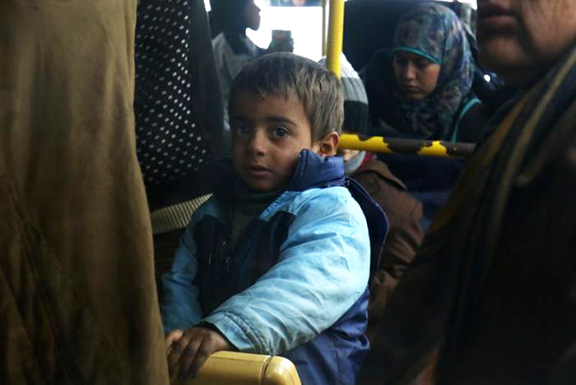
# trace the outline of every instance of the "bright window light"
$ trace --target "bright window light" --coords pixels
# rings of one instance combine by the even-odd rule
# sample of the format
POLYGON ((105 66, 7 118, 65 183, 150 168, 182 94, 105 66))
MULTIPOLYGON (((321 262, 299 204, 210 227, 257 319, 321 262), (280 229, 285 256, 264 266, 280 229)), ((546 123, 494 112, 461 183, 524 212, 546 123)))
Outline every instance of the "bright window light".
MULTIPOLYGON (((255 0, 256 5, 261 9, 261 25, 258 31, 247 30, 247 36, 257 45, 262 48, 267 48, 272 38, 272 30, 290 30, 294 41, 294 53, 307 57, 313 60, 320 60, 322 52, 322 38, 321 34, 322 26, 322 7, 276 7, 270 6, 270 0, 255 0)), ((471 4, 474 9, 476 9, 476 0, 460 0, 461 2, 471 4)), ((207 12, 210 10, 209 0, 204 0, 207 12)))

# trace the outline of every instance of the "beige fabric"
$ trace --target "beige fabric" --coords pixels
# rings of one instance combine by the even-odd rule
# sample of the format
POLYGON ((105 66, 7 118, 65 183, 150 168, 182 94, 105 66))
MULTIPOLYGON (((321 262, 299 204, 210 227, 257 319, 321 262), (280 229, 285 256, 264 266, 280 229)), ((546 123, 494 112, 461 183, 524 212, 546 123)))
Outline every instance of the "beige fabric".
POLYGON ((154 235, 165 233, 179 229, 186 228, 189 223, 194 212, 213 195, 211 194, 206 194, 194 199, 190 200, 152 212, 151 215, 152 226, 154 235))
POLYGON ((133 52, 136 0, 1 0, 0 5, 0 313, 0 384, 168 384, 164 345, 154 282, 151 227, 140 170, 136 158, 132 105, 134 84, 133 52))

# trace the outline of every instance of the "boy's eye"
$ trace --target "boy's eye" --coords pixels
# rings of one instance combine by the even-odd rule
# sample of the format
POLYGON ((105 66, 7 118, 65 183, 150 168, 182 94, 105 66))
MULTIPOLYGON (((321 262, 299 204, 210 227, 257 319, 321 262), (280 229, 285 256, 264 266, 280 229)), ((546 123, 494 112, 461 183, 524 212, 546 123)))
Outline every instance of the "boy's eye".
POLYGON ((283 127, 277 127, 273 129, 272 130, 272 136, 276 138, 283 138, 289 135, 290 132, 285 128, 283 127))

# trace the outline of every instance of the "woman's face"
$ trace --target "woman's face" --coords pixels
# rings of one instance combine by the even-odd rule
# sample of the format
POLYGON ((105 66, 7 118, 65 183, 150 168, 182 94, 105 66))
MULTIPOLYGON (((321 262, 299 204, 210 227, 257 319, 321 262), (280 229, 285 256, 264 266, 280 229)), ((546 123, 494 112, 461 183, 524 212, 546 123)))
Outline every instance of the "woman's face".
POLYGON ((434 63, 417 54, 406 52, 395 52, 393 61, 394 71, 397 84, 401 91, 408 100, 415 101, 419 101, 428 97, 434 90, 437 84, 440 71, 440 65, 434 63))
POLYGON ((261 21, 260 14, 260 8, 255 4, 253 0, 249 0, 246 5, 244 10, 244 14, 246 21, 246 26, 251 29, 255 31, 259 29, 261 21))
POLYGON ((478 37, 480 45, 480 58, 485 65, 496 72, 507 82, 521 86, 536 80, 558 60, 576 40, 576 0, 478 0, 478 37))

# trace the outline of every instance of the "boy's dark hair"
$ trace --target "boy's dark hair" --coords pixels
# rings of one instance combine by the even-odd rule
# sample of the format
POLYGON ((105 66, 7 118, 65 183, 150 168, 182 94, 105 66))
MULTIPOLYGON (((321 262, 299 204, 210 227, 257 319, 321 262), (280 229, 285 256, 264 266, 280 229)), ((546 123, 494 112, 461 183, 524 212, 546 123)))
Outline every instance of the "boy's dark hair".
POLYGON ((234 80, 231 86, 229 107, 231 110, 233 101, 237 93, 241 91, 253 92, 262 97, 270 95, 287 98, 295 97, 302 103, 306 115, 312 127, 312 140, 316 142, 332 132, 341 133, 343 121, 343 95, 341 83, 333 73, 321 65, 311 60, 289 53, 276 53, 263 56, 247 65, 234 80))

